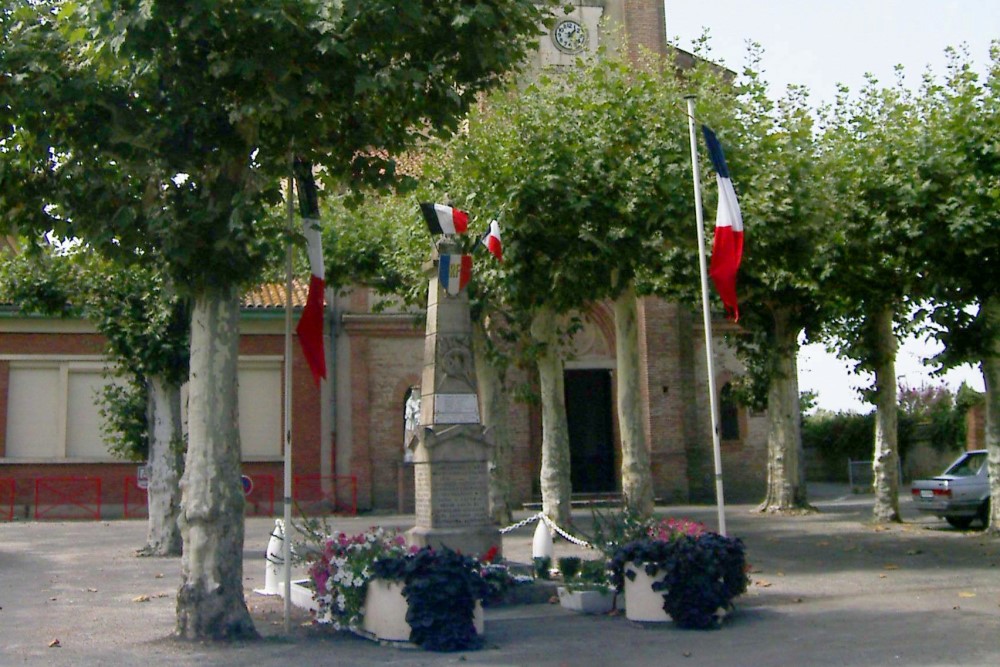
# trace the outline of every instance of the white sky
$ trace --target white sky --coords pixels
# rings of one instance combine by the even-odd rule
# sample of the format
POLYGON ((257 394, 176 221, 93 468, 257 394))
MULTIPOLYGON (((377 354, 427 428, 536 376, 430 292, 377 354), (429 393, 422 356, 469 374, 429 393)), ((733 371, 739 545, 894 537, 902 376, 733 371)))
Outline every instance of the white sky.
MULTIPOLYGON (((764 49, 763 69, 774 96, 781 96, 789 82, 809 87, 814 105, 833 100, 838 82, 856 91, 863 85, 865 73, 873 73, 883 84, 894 82, 894 65, 904 65, 907 85, 916 88, 928 65, 937 76, 944 75, 945 47, 967 45, 979 72, 987 68, 990 40, 1000 39, 1000 0, 665 0, 667 39, 682 49, 691 50, 693 41, 709 28, 713 57, 737 72, 744 67, 747 41, 759 42, 764 49)), ((854 389, 865 382, 851 376, 844 364, 818 346, 806 346, 799 357, 800 390, 816 390, 820 409, 870 411, 872 406, 861 402, 854 389)), ((932 378, 920 361, 936 349, 922 342, 909 340, 901 348, 896 362, 901 384, 912 386, 945 382, 955 388, 964 380, 981 392, 984 384, 979 370, 968 367, 950 372, 943 379, 932 378)))

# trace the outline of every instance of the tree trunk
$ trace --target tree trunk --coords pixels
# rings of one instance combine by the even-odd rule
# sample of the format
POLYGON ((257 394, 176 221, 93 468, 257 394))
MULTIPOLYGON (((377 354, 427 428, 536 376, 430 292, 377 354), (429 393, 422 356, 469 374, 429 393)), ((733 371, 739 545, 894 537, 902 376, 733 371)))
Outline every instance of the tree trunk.
POLYGON ((768 476, 766 497, 758 510, 770 512, 782 512, 809 508, 803 470, 800 407, 796 363, 798 330, 790 324, 790 313, 783 309, 775 311, 771 376, 768 392, 768 476))
POLYGON ((187 639, 237 639, 258 637, 243 595, 244 500, 241 482, 241 458, 238 426, 237 369, 239 334, 239 303, 237 290, 231 287, 210 289, 196 297, 193 301, 189 395, 189 440, 184 474, 181 482, 182 506, 180 525, 183 538, 182 583, 177 595, 177 636, 187 639))
POLYGON ((511 496, 510 488, 512 448, 509 427, 509 397, 498 369, 490 361, 487 353, 488 345, 487 335, 482 322, 474 322, 472 330, 473 346, 483 423, 490 430, 492 445, 489 473, 489 502, 491 518, 503 527, 512 523, 511 496))
POLYGON ((543 347, 537 361, 542 405, 542 456, 540 478, 543 512, 560 526, 569 526, 571 518, 570 452, 564 390, 563 363, 559 353, 555 312, 544 306, 536 315, 531 326, 532 338, 543 347))
POLYGON ((893 330, 893 308, 882 308, 874 315, 872 325, 875 329, 875 371, 876 393, 875 447, 873 463, 873 474, 875 499, 873 515, 876 522, 900 522, 898 493, 899 487, 899 468, 897 418, 897 393, 895 369, 897 343, 893 330))
MULTIPOLYGON (((991 535, 1000 535, 1000 336, 995 335, 989 342, 981 364, 985 387, 985 436, 988 455, 988 471, 990 482, 990 507, 987 530, 991 535)), ((1000 297, 994 297, 987 300, 981 307, 981 315, 987 320, 987 329, 991 331, 1000 331, 1000 297)))
POLYGON ((622 490, 626 507, 642 516, 649 516, 655 511, 649 449, 646 441, 642 407, 644 403, 641 394, 637 303, 634 289, 631 285, 618 298, 614 304, 616 342, 617 390, 617 405, 622 451, 622 490))
POLYGON ((178 522, 181 500, 179 480, 183 469, 183 442, 180 387, 166 382, 162 376, 155 376, 149 380, 148 403, 149 445, 148 521, 146 546, 139 553, 150 556, 179 556, 182 551, 182 540, 178 522))

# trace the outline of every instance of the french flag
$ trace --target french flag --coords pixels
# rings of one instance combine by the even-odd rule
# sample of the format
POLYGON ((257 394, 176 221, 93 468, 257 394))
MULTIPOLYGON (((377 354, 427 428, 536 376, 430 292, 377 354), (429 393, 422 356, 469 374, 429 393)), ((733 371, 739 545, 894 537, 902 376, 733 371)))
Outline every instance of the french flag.
POLYGON ((432 234, 463 234, 467 232, 469 216, 467 212, 446 205, 430 203, 420 203, 421 210, 432 234))
POLYGON ((484 236, 482 242, 486 246, 487 250, 501 262, 503 261, 502 245, 499 225, 496 220, 491 220, 488 233, 484 236))
POLYGON ((303 230, 307 243, 307 251, 311 272, 307 301, 296 329, 301 346, 317 386, 326 375, 325 355, 323 341, 323 326, 325 279, 319 225, 319 220, 303 218, 303 230))
POLYGON ((717 215, 709 273, 723 302, 726 312, 734 321, 738 321, 739 317, 736 289, 736 280, 742 257, 744 233, 743 221, 736 194, 728 169, 721 145, 713 131, 706 126, 701 125, 712 164, 715 170, 719 190, 717 215))

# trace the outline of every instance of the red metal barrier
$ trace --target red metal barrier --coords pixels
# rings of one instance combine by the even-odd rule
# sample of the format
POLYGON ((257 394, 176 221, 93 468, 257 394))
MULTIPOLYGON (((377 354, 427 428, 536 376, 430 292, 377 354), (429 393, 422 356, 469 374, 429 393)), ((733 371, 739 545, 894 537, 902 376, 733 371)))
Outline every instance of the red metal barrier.
POLYGON ((15 493, 15 479, 0 478, 0 518, 9 521, 13 520, 15 493))
POLYGON ((90 519, 99 520, 101 516, 101 482, 100 478, 84 477, 44 477, 35 479, 35 519, 90 519))
POLYGON ((134 476, 125 476, 124 481, 123 504, 123 515, 125 519, 133 519, 148 518, 148 501, 147 490, 138 486, 138 479, 134 476))
POLYGON ((244 477, 249 478, 251 485, 250 490, 246 495, 246 514, 254 516, 274 516, 275 478, 272 474, 244 474, 244 477))
POLYGON ((317 475, 299 475, 293 476, 292 500, 300 512, 307 515, 328 514, 340 514, 357 515, 357 481, 355 476, 323 476, 317 475))

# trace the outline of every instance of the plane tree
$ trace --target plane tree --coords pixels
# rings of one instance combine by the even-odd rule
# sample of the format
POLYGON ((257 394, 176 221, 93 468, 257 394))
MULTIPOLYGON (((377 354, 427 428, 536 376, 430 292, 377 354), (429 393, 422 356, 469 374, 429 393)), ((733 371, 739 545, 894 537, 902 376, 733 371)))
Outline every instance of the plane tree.
POLYGON ((746 366, 746 374, 739 379, 739 395, 744 402, 768 410, 767 484, 760 510, 774 512, 797 511, 808 507, 802 452, 797 364, 800 335, 816 334, 827 315, 829 303, 825 283, 836 270, 828 260, 833 242, 830 186, 817 144, 814 120, 808 105, 808 90, 792 86, 784 96, 773 102, 760 75, 760 52, 752 47, 731 109, 710 119, 726 151, 726 157, 738 194, 745 225, 745 243, 738 283, 740 329, 725 336, 746 366))
POLYGON ((533 47, 544 9, 528 0, 418 2, 414 0, 287 0, 234 3, 215 0, 139 1, 112 3, 55 1, 7 5, 0 14, 0 146, 5 158, 0 191, 4 226, 78 237, 107 253, 152 247, 162 254, 169 279, 191 304, 189 428, 180 521, 183 542, 182 581, 177 598, 177 635, 186 638, 238 639, 257 635, 242 594, 243 514, 236 391, 239 309, 241 291, 258 279, 271 251, 285 240, 282 228, 271 225, 265 211, 281 199, 280 184, 294 162, 321 165, 330 184, 388 186, 398 181, 393 156, 430 134, 450 134, 473 102, 533 47))
POLYGON ((1000 225, 1000 42, 993 42, 985 76, 978 75, 967 54, 951 49, 947 73, 942 82, 927 82, 920 97, 922 117, 919 174, 920 200, 928 219, 920 241, 928 256, 923 275, 934 293, 922 313, 930 320, 932 333, 945 347, 936 360, 943 370, 964 363, 979 364, 985 381, 986 429, 991 495, 988 531, 1000 534, 1000 243, 996 231, 1000 225))
POLYGON ((913 328, 909 312, 921 299, 922 244, 918 242, 925 226, 925 211, 919 204, 918 154, 917 143, 922 128, 911 93, 899 82, 887 88, 871 78, 855 100, 842 91, 833 107, 827 110, 822 142, 832 191, 838 200, 831 219, 837 240, 826 260, 837 267, 831 292, 837 314, 825 328, 842 356, 856 360, 856 370, 873 372, 875 385, 866 394, 876 406, 873 465, 875 500, 873 516, 879 522, 899 521, 899 455, 897 425, 897 394, 895 362, 898 336, 913 328))

